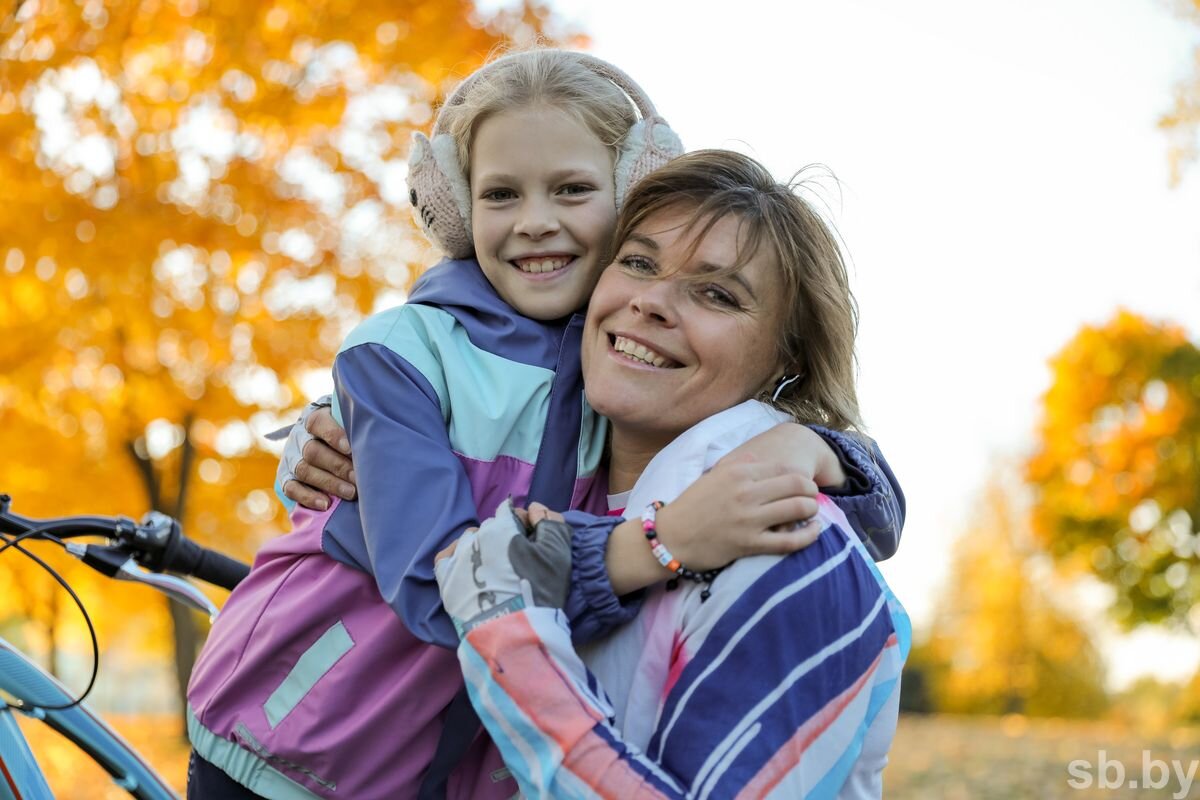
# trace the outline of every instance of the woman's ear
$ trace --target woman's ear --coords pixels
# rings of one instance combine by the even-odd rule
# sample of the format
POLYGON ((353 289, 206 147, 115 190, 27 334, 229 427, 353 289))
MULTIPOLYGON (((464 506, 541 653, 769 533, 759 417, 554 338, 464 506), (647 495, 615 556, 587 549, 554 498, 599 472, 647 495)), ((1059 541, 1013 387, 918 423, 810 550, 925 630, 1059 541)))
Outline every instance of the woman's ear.
POLYGON ((775 378, 770 388, 764 392, 770 395, 771 402, 777 400, 781 393, 785 391, 788 387, 800 379, 802 375, 798 372, 787 374, 781 370, 775 378))
POLYGON ((765 397, 769 398, 774 392, 785 373, 784 367, 777 367, 766 381, 761 385, 759 390, 756 394, 757 397, 765 397))

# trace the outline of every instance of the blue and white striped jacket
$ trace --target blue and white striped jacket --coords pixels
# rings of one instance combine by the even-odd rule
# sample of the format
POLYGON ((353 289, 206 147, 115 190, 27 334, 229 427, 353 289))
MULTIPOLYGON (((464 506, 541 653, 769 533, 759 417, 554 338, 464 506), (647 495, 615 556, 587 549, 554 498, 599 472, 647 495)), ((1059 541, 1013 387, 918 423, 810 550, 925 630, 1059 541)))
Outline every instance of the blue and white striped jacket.
MULTIPOLYGON (((534 608, 476 628, 460 646, 459 658, 477 710, 526 796, 564 798, 698 797, 877 798, 882 794, 881 774, 897 720, 900 672, 911 643, 910 622, 842 513, 828 498, 821 498, 819 517, 824 531, 813 546, 785 557, 759 557, 740 560, 716 578, 709 601, 701 603, 699 586, 652 591, 636 620, 578 654, 572 645, 567 620, 558 610, 534 608)), ((651 499, 671 500, 728 451, 784 418, 764 405, 753 400, 703 421, 655 457, 629 497, 631 514, 651 499)))

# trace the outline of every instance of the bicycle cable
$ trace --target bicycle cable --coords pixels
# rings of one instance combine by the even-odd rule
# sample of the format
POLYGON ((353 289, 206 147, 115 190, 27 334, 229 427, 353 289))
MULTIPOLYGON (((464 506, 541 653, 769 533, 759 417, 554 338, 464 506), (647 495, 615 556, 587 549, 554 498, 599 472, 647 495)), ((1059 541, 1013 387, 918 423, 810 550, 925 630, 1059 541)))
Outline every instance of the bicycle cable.
POLYGON ((0 555, 10 547, 14 547, 29 556, 29 552, 20 546, 21 541, 35 537, 64 546, 65 544, 60 538, 50 533, 54 528, 53 523, 31 529, 15 536, 0 532, 0 538, 7 542, 0 549, 0 555))
MULTIPOLYGON (((67 592, 81 611, 89 632, 93 655, 93 667, 90 679, 84 691, 70 703, 54 705, 36 705, 38 709, 50 711, 68 710, 81 704, 91 692, 97 679, 99 667, 99 654, 98 641, 94 625, 82 601, 74 590, 60 574, 40 557, 21 546, 20 542, 39 534, 43 540, 55 542, 61 546, 64 544, 61 539, 48 533, 53 529, 54 525, 45 525, 30 530, 14 537, 0 532, 0 537, 5 543, 0 549, 0 554, 11 547, 35 562, 53 577, 67 592)), ((29 710, 24 700, 18 699, 19 703, 16 707, 20 710, 29 710)))

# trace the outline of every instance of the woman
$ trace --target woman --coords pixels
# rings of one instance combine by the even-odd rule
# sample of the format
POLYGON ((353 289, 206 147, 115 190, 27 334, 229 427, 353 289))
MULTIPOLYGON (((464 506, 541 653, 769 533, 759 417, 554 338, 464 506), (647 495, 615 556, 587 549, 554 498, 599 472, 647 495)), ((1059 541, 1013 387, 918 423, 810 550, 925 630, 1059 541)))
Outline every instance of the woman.
MULTIPOLYGON (((652 590, 637 619, 582 655, 573 648, 567 619, 558 611, 566 588, 554 578, 570 567, 561 527, 536 528, 531 536, 504 511, 441 555, 437 569, 444 605, 466 635, 458 651, 473 703, 527 797, 877 797, 899 706, 899 674, 911 640, 908 620, 839 510, 826 499, 820 506, 821 535, 812 547, 788 555, 745 558, 718 574, 697 575, 677 565, 682 591, 652 590)), ((853 312, 846 276, 833 236, 806 204, 749 158, 711 150, 680 158, 650 176, 632 192, 618 226, 619 251, 593 293, 582 348, 587 400, 612 423, 610 490, 629 490, 630 512, 646 507, 646 536, 666 561, 654 538, 653 509, 671 500, 733 447, 790 417, 749 398, 766 397, 793 415, 845 427, 858 421, 852 370, 853 312), (630 339, 653 353, 658 368, 628 357, 621 346, 630 339), (787 375, 800 375, 797 390, 771 393, 787 375), (826 345, 821 352, 807 347, 821 329, 826 345)), ((562 519, 536 507, 529 521, 562 519)))
MULTIPOLYGON (((459 651, 473 702, 526 794, 537 796, 730 796, 745 791, 751 795, 876 797, 898 706, 898 677, 909 642, 907 619, 841 514, 826 500, 818 514, 823 530, 815 545, 791 556, 744 558, 718 576, 671 564, 685 579, 682 591, 651 590, 637 620, 582 655, 593 675, 584 671, 561 613, 529 605, 558 607, 571 558, 561 528, 538 529, 529 542, 503 511, 437 567, 445 606, 467 636, 459 651), (526 608, 498 619, 496 611, 526 608)), ((582 349, 588 401, 611 420, 610 504, 636 515, 649 500, 670 500, 738 444, 788 418, 748 399, 766 397, 798 419, 844 429, 858 423, 852 369, 854 318, 846 277, 834 239, 812 211, 749 158, 709 151, 678 159, 633 189, 618 225, 619 252, 592 296, 582 349)), ((531 522, 547 518, 546 509, 533 507, 531 522)), ((673 561, 657 542, 657 561, 673 561)))

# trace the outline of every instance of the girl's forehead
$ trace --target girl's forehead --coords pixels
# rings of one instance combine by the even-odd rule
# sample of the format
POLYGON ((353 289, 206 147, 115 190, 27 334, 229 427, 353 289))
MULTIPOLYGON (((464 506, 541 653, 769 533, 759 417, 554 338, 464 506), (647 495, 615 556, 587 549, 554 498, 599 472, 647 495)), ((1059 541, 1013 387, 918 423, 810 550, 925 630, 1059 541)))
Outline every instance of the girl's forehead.
POLYGON ((585 171, 612 172, 612 150, 583 123, 572 115, 555 108, 538 105, 506 110, 485 118, 475 131, 470 154, 470 175, 473 179, 486 172, 496 172, 507 175, 515 171, 526 173, 559 173, 565 171, 585 171))

